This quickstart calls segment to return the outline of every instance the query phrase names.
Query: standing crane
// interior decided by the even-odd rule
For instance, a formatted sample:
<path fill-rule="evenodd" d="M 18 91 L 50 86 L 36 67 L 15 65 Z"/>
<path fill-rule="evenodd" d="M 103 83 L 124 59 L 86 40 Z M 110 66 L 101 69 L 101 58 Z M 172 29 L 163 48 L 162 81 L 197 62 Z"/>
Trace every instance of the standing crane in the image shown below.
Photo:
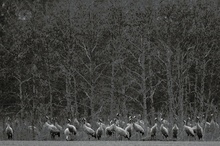
<path fill-rule="evenodd" d="M 117 134 L 119 135 L 121 140 L 122 140 L 122 137 L 127 138 L 129 141 L 129 133 L 125 130 L 122 128 L 118 126 L 114 123 L 113 126 L 116 133 Z M 116 121 L 118 119 L 115 119 L 115 123 Z"/>
<path fill-rule="evenodd" d="M 161 121 L 160 130 L 163 136 L 167 139 L 168 137 L 168 135 L 169 131 L 168 133 L 168 128 L 164 126 L 163 120 L 165 119 L 161 118 Z"/>
<path fill-rule="evenodd" d="M 99 125 L 99 126 L 96 131 L 96 138 L 99 140 L 102 136 L 104 132 L 104 128 L 105 126 L 100 118 L 98 123 Z"/>
<path fill-rule="evenodd" d="M 8 117 L 6 125 L 6 127 L 5 131 L 8 137 L 8 139 L 12 139 L 13 138 L 13 134 L 14 132 L 12 128 L 9 123 L 10 123 L 11 119 Z"/>
<path fill-rule="evenodd" d="M 177 122 L 177 118 L 175 117 L 174 121 L 174 125 L 172 129 L 173 138 L 176 139 L 177 139 L 178 135 L 179 127 L 178 129 Z"/>
<path fill-rule="evenodd" d="M 66 135 L 66 140 L 69 141 L 67 140 L 71 140 L 71 136 L 74 135 L 78 134 L 77 133 L 76 127 L 75 126 L 71 124 L 71 120 L 69 119 L 67 119 L 67 123 L 66 127 L 67 127 L 64 131 L 65 137 Z"/>
<path fill-rule="evenodd" d="M 87 122 L 86 118 L 82 118 L 83 123 L 88 127 L 92 128 L 91 127 L 91 124 Z"/>
<path fill-rule="evenodd" d="M 56 116 L 53 120 L 54 120 L 54 124 L 60 132 L 60 134 L 63 130 L 62 125 L 61 127 L 58 123 L 58 120 Z"/>
<path fill-rule="evenodd" d="M 159 116 L 158 120 L 160 120 L 158 121 L 164 125 L 164 126 L 168 127 L 170 124 L 168 121 L 161 117 L 164 117 L 162 115 L 164 114 L 160 113 Z"/>
<path fill-rule="evenodd" d="M 114 131 L 114 124 L 112 120 L 110 121 L 108 126 L 106 126 L 105 131 L 106 136 L 108 136 L 108 137 L 113 135 Z"/>
<path fill-rule="evenodd" d="M 142 119 L 142 115 L 140 114 L 138 114 L 137 119 L 137 123 L 144 129 L 145 128 L 145 124 L 143 120 Z"/>
<path fill-rule="evenodd" d="M 73 124 L 76 128 L 78 130 L 80 126 L 80 124 L 77 118 L 74 118 L 73 123 Z M 91 125 L 90 124 L 90 126 L 91 126 Z"/>
<path fill-rule="evenodd" d="M 116 121 L 115 122 L 116 126 L 123 128 L 127 125 L 126 124 L 121 118 L 121 114 L 117 113 L 116 115 L 116 119 L 115 117 Z"/>
<path fill-rule="evenodd" d="M 183 125 L 184 130 L 186 133 L 188 137 L 189 140 L 189 136 L 194 137 L 195 137 L 195 135 L 194 131 L 191 127 L 187 125 L 187 121 L 185 119 L 184 122 L 184 127 Z"/>
<path fill-rule="evenodd" d="M 198 137 L 199 140 L 203 138 L 203 129 L 200 124 L 199 121 L 200 123 L 200 119 L 197 115 L 196 120 L 196 133 Z"/>
<path fill-rule="evenodd" d="M 155 123 L 154 126 L 151 127 L 150 132 L 151 137 L 153 140 L 156 136 L 156 135 L 158 128 L 158 118 L 156 118 L 154 119 Z"/>
<path fill-rule="evenodd" d="M 49 118 L 47 115 L 46 118 L 47 120 L 43 126 L 43 128 L 46 128 L 50 133 L 52 139 L 54 139 L 56 135 L 59 137 L 60 137 L 60 132 L 58 128 L 53 124 L 50 124 Z"/>
<path fill-rule="evenodd" d="M 136 131 L 136 132 L 141 134 L 143 136 L 145 132 L 142 126 L 139 125 L 137 120 L 135 115 L 134 117 L 133 115 L 133 122 L 132 123 L 134 131 Z M 140 137 L 140 136 L 139 135 L 139 137 Z"/>
<path fill-rule="evenodd" d="M 83 123 L 83 128 L 84 132 L 88 135 L 88 139 L 90 140 L 90 136 L 96 138 L 96 133 L 90 126 L 92 125 L 88 124 L 87 123 L 85 118 L 82 119 Z"/>
<path fill-rule="evenodd" d="M 132 117 L 130 115 L 129 118 L 127 125 L 125 129 L 125 132 L 126 130 L 129 135 L 129 140 L 131 138 L 133 127 L 132 121 Z"/>
<path fill-rule="evenodd" d="M 219 130 L 219 125 L 216 121 L 215 123 L 214 116 L 214 114 L 213 113 L 210 115 L 211 119 L 210 124 L 206 124 L 205 130 L 206 136 L 209 140 L 214 140 L 218 137 L 219 133 L 220 128 Z"/>

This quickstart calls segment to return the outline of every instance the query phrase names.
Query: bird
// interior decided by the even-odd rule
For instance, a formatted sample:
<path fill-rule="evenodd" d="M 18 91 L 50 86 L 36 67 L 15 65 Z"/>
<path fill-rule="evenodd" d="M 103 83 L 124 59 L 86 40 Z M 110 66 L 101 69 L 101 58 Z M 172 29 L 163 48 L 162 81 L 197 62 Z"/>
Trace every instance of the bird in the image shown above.
<path fill-rule="evenodd" d="M 83 128 L 84 132 L 88 135 L 89 140 L 90 140 L 90 136 L 96 138 L 96 132 L 90 127 L 88 125 L 85 118 L 82 119 L 83 123 Z M 91 125 L 90 124 L 90 126 L 91 126 Z"/>
<path fill-rule="evenodd" d="M 154 119 L 155 123 L 154 126 L 152 126 L 150 130 L 150 134 L 152 139 L 156 137 L 156 134 L 158 129 L 158 125 L 157 121 L 158 123 L 158 118 L 156 118 Z"/>
<path fill-rule="evenodd" d="M 209 140 L 213 140 L 216 139 L 219 134 L 219 125 L 216 121 L 215 123 L 214 116 L 214 114 L 213 113 L 210 115 L 211 119 L 210 123 L 205 125 L 205 130 L 206 136 Z"/>
<path fill-rule="evenodd" d="M 119 135 L 121 140 L 122 140 L 122 137 L 127 138 L 129 141 L 130 136 L 129 138 L 129 133 L 125 130 L 122 128 L 118 126 L 114 123 L 113 125 L 115 132 Z M 115 119 L 115 123 L 116 121 L 118 119 Z"/>
<path fill-rule="evenodd" d="M 131 137 L 133 129 L 132 118 L 130 115 L 129 118 L 127 125 L 125 129 L 125 132 L 126 130 L 129 135 L 129 140 Z"/>
<path fill-rule="evenodd" d="M 80 124 L 77 118 L 75 118 L 74 117 L 73 124 L 76 128 L 78 130 L 80 126 Z"/>
<path fill-rule="evenodd" d="M 91 124 L 87 122 L 86 118 L 81 119 L 85 122 L 84 123 L 86 126 L 91 128 Z"/>
<path fill-rule="evenodd" d="M 54 124 L 57 128 L 58 129 L 61 131 L 63 130 L 62 125 L 61 127 L 58 123 L 58 120 L 56 116 L 54 119 Z"/>
<path fill-rule="evenodd" d="M 14 132 L 12 128 L 9 123 L 8 123 L 6 123 L 6 127 L 5 131 L 8 137 L 8 139 L 12 139 L 13 138 L 13 134 Z M 8 121 L 9 122 L 10 118 L 8 118 Z"/>
<path fill-rule="evenodd" d="M 106 126 L 105 131 L 106 136 L 112 136 L 114 132 L 114 125 L 112 120 L 111 119 L 108 126 Z"/>
<path fill-rule="evenodd" d="M 104 132 L 104 126 L 106 125 L 103 124 L 101 119 L 99 119 L 99 123 L 98 121 L 99 126 L 96 131 L 96 138 L 99 140 L 102 136 Z"/>
<path fill-rule="evenodd" d="M 71 135 L 76 135 L 77 133 L 76 127 L 75 126 L 70 124 L 71 122 L 71 120 L 69 119 L 67 119 L 67 123 L 66 127 L 67 127 L 64 131 L 64 133 L 66 137 L 67 142 L 69 140 L 70 140 Z"/>
<path fill-rule="evenodd" d="M 210 125 L 210 123 L 206 121 L 206 118 L 204 114 L 203 113 L 202 118 L 201 125 L 204 130 L 206 125 L 206 124 Z"/>
<path fill-rule="evenodd" d="M 125 122 L 121 120 L 121 114 L 117 113 L 116 116 L 115 120 L 116 119 L 115 123 L 117 127 L 118 126 L 123 128 L 127 125 L 126 124 Z"/>
<path fill-rule="evenodd" d="M 146 133 L 145 132 L 142 126 L 139 125 L 137 121 L 136 116 L 133 116 L 133 120 L 132 125 L 135 132 L 136 130 L 136 132 L 141 134 L 142 136 Z M 140 136 L 139 135 L 139 137 L 140 137 Z"/>
<path fill-rule="evenodd" d="M 193 124 L 191 123 L 192 121 L 190 117 L 188 117 L 186 121 L 187 125 L 188 126 L 192 127 Z"/>
<path fill-rule="evenodd" d="M 137 119 L 137 123 L 144 129 L 145 128 L 145 124 L 143 120 L 142 119 L 142 115 L 140 114 L 138 114 Z"/>
<path fill-rule="evenodd" d="M 168 128 L 165 127 L 163 121 L 164 119 L 162 117 L 161 121 L 160 130 L 162 134 L 165 138 L 168 138 L 168 132 L 169 134 L 168 129 Z"/>
<path fill-rule="evenodd" d="M 163 114 L 161 112 L 159 115 L 159 119 L 158 119 L 164 126 L 169 127 L 170 123 L 168 121 L 163 118 L 162 117 Z"/>
<path fill-rule="evenodd" d="M 200 119 L 197 115 L 196 120 L 196 133 L 198 137 L 199 140 L 203 138 L 203 129 L 199 123 L 200 122 L 199 118 Z"/>
<path fill-rule="evenodd" d="M 191 137 L 195 137 L 195 135 L 194 131 L 191 127 L 187 125 L 187 120 L 182 121 L 184 122 L 184 124 L 183 128 L 189 138 L 190 135 Z"/>
<path fill-rule="evenodd" d="M 219 124 L 218 123 L 214 121 L 214 114 L 211 114 L 211 116 L 210 127 L 214 127 L 218 129 L 219 129 Z"/>
<path fill-rule="evenodd" d="M 179 127 L 178 129 L 177 122 L 177 118 L 175 118 L 174 121 L 174 127 L 173 125 L 172 130 L 173 138 L 177 139 L 178 135 Z"/>
<path fill-rule="evenodd" d="M 50 120 L 49 116 L 45 116 L 46 120 L 46 121 L 49 125 L 50 123 L 51 125 Z"/>
<path fill-rule="evenodd" d="M 46 118 L 47 120 L 43 126 L 43 128 L 47 128 L 49 131 L 52 139 L 54 139 L 56 135 L 59 137 L 60 137 L 60 132 L 58 128 L 53 124 L 50 124 L 49 117 L 47 116 Z"/>
<path fill-rule="evenodd" d="M 35 126 L 31 126 L 31 125 L 27 127 L 27 129 L 29 133 L 33 133 L 33 131 L 35 135 L 39 135 L 40 133 L 37 127 Z"/>

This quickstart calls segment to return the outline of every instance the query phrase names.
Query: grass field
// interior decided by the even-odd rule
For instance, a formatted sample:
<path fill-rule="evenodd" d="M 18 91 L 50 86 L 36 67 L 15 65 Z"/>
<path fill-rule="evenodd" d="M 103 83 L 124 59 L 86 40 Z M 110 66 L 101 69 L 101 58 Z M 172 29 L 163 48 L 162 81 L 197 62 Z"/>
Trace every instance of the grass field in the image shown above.
<path fill-rule="evenodd" d="M 174 142 L 162 141 L 0 141 L 0 146 L 85 146 L 83 145 L 88 146 L 219 146 L 220 144 L 220 142 L 216 141 L 202 142 L 195 141 L 191 142 L 187 141 L 178 141 Z"/>

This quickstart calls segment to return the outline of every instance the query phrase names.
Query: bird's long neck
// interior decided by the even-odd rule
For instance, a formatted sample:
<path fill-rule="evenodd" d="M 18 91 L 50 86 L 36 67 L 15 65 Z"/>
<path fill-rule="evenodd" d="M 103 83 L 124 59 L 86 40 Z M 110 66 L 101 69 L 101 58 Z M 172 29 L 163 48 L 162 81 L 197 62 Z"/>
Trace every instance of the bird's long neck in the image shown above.
<path fill-rule="evenodd" d="M 211 122 L 214 122 L 214 118 L 212 114 L 211 118 Z"/>
<path fill-rule="evenodd" d="M 52 125 L 47 122 L 45 122 L 45 124 L 47 127 Z"/>
<path fill-rule="evenodd" d="M 186 126 L 188 126 L 189 119 L 187 119 L 185 123 Z"/>
<path fill-rule="evenodd" d="M 83 126 L 88 127 L 87 124 L 87 122 L 85 120 L 83 123 Z"/>
<path fill-rule="evenodd" d="M 196 119 L 196 124 L 199 125 L 200 125 L 200 119 Z"/>
<path fill-rule="evenodd" d="M 7 126 L 5 127 L 9 128 L 10 126 L 10 124 L 8 123 L 6 123 Z"/>
<path fill-rule="evenodd" d="M 187 120 L 185 120 L 184 123 L 184 127 L 189 126 L 187 124 Z"/>

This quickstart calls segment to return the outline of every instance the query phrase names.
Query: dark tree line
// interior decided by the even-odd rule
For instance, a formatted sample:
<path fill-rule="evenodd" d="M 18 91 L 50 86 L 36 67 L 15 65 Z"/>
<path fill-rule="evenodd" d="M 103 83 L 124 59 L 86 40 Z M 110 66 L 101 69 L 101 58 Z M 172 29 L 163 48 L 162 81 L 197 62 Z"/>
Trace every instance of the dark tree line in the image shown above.
<path fill-rule="evenodd" d="M 160 0 L 137 1 L 133 0 L 126 1 L 106 0 L 81 1 L 73 0 L 44 0 L 22 1 L 18 0 L 6 1 L 2 0 L 1 4 L 0 33 L 0 46 L 1 66 L 0 75 L 1 81 L 0 90 L 1 116 L 14 116 L 34 122 L 46 115 L 55 116 L 63 118 L 70 117 L 80 117 L 84 116 L 94 120 L 98 117 L 111 118 L 118 112 L 125 116 L 130 114 L 141 113 L 144 118 L 150 119 L 158 112 L 163 112 L 171 121 L 176 114 L 182 119 L 189 115 L 191 116 L 211 113 L 219 111 L 220 60 L 220 35 L 220 19 L 219 8 L 220 4 L 219 0 L 207 1 L 203 0 L 199 1 L 181 0 L 176 1 Z"/>

